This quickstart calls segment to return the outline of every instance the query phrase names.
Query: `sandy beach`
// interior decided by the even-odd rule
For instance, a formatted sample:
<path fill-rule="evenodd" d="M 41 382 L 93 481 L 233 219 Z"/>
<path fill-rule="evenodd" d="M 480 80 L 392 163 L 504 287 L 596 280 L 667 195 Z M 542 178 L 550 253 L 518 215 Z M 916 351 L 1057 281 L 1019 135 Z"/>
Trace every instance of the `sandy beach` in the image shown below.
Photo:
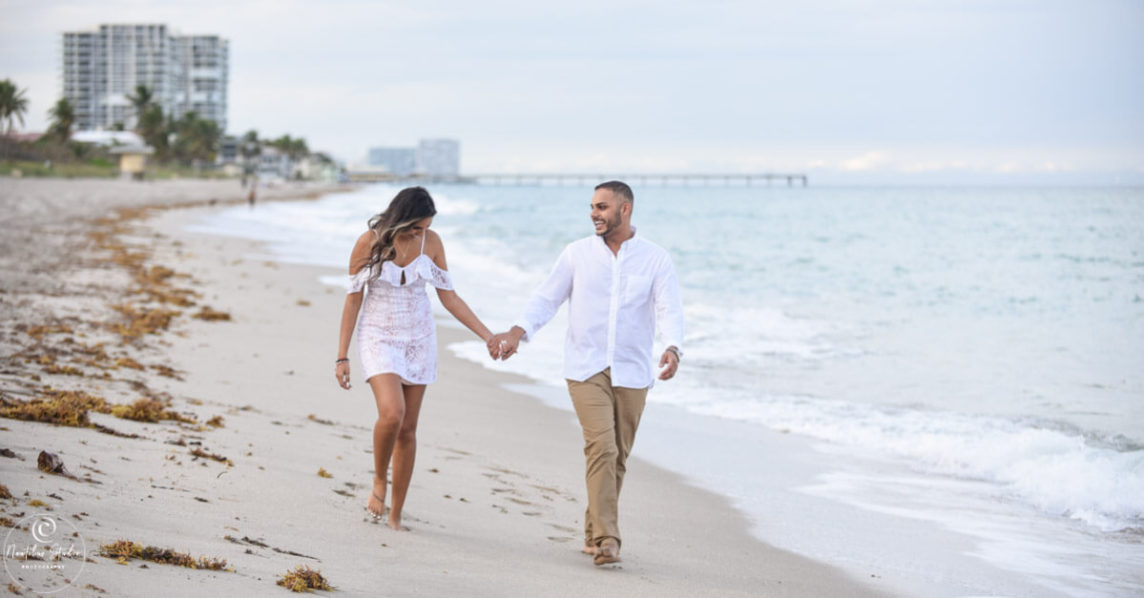
<path fill-rule="evenodd" d="M 406 510 L 407 534 L 373 523 L 364 512 L 372 471 L 370 435 L 376 412 L 352 350 L 354 389 L 338 389 L 332 371 L 343 292 L 317 281 L 328 269 L 272 263 L 257 242 L 190 233 L 184 227 L 194 215 L 244 200 L 236 181 L 126 182 L 0 179 L 3 247 L 0 253 L 0 344 L 3 348 L 0 482 L 11 496 L 1 501 L 5 547 L 34 544 L 34 517 L 47 514 L 73 549 L 57 561 L 5 557 L 8 590 L 25 594 L 151 596 L 159 586 L 167 596 L 264 595 L 287 592 L 275 582 L 300 565 L 317 570 L 341 595 L 442 596 L 883 596 L 894 594 L 879 578 L 859 579 L 823 564 L 760 543 L 748 534 L 749 523 L 724 500 L 640 459 L 638 441 L 620 505 L 626 541 L 622 565 L 598 569 L 579 552 L 584 502 L 580 432 L 572 415 L 503 388 L 519 380 L 453 357 L 443 347 L 469 334 L 441 325 L 440 380 L 428 389 L 419 431 L 419 455 Z M 121 540 L 187 554 L 209 568 L 196 569 L 118 556 L 112 544 Z M 313 187 L 283 187 L 263 193 L 260 199 L 303 199 L 325 190 Z M 57 456 L 64 469 L 53 474 L 37 468 L 42 450 Z"/>

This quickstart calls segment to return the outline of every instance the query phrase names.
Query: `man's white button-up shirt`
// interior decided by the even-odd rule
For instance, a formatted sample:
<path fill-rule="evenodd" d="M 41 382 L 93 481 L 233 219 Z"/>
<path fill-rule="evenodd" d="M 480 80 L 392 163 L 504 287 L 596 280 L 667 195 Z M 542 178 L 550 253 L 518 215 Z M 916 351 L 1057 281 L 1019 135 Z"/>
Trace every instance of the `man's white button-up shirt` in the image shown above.
<path fill-rule="evenodd" d="M 569 324 L 565 342 L 564 377 L 581 382 L 610 367 L 612 384 L 617 387 L 644 388 L 652 385 L 659 361 L 653 361 L 653 343 L 657 324 L 664 344 L 682 349 L 684 323 L 678 281 L 670 255 L 659 246 L 634 234 L 615 255 L 600 236 L 592 236 L 570 243 L 560 255 L 550 275 L 532 296 L 518 325 L 524 330 L 525 341 L 552 319 L 565 300 L 569 300 Z"/>

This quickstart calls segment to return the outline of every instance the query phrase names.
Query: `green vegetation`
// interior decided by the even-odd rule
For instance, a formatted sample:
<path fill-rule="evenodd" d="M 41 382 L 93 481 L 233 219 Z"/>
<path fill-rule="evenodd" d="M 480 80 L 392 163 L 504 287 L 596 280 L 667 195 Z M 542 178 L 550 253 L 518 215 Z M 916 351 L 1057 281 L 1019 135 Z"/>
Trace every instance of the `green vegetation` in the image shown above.
<path fill-rule="evenodd" d="M 77 117 L 75 107 L 65 98 L 59 99 L 48 112 L 51 120 L 48 131 L 36 140 L 20 139 L 12 136 L 16 122 L 23 125 L 28 106 L 27 90 L 20 90 L 13 81 L 6 79 L 0 82 L 0 176 L 62 177 L 66 178 L 119 176 L 119 158 L 107 148 L 71 141 Z M 154 152 L 148 160 L 146 177 L 152 179 L 187 178 L 226 178 L 225 174 L 215 171 L 214 167 L 223 139 L 223 133 L 215 121 L 199 117 L 194 111 L 180 115 L 166 114 L 147 85 L 139 85 L 128 98 L 134 110 L 133 129 Z M 239 159 L 246 163 L 245 172 L 252 173 L 264 148 L 272 148 L 296 161 L 312 154 L 303 138 L 284 135 L 275 139 L 260 139 L 256 130 L 251 130 L 237 140 Z M 317 154 L 316 158 L 324 163 L 332 163 L 328 156 Z M 124 123 L 116 123 L 115 130 L 124 130 Z"/>
<path fill-rule="evenodd" d="M 11 133 L 14 119 L 19 121 L 22 126 L 24 124 L 23 115 L 27 110 L 28 100 L 25 96 L 26 90 L 20 90 L 9 78 L 0 82 L 0 133 L 7 135 Z"/>
<path fill-rule="evenodd" d="M 65 142 L 70 140 L 75 118 L 74 106 L 65 98 L 61 98 L 48 113 L 52 119 L 52 123 L 47 134 Z"/>

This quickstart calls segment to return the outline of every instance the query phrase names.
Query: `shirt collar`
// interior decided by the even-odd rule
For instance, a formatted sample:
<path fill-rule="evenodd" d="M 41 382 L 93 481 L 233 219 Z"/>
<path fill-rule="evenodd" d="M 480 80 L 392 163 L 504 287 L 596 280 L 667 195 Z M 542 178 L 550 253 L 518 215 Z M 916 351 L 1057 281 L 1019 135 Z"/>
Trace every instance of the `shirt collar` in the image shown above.
<path fill-rule="evenodd" d="M 631 225 L 632 236 L 628 239 L 621 243 L 621 248 L 630 242 L 635 241 L 638 237 L 637 227 L 635 225 Z M 594 235 L 599 241 L 601 243 L 606 247 L 606 242 L 604 241 L 603 237 L 598 235 Z"/>

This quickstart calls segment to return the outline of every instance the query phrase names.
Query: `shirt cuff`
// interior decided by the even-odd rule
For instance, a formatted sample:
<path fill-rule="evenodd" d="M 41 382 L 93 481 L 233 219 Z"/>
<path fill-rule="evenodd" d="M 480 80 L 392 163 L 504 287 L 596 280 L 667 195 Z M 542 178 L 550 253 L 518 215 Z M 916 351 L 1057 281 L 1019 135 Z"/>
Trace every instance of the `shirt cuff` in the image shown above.
<path fill-rule="evenodd" d="M 526 342 L 529 342 L 531 337 L 535 331 L 530 325 L 525 322 L 520 321 L 513 323 L 513 326 L 522 328 L 521 329 L 525 331 L 521 339 Z"/>

